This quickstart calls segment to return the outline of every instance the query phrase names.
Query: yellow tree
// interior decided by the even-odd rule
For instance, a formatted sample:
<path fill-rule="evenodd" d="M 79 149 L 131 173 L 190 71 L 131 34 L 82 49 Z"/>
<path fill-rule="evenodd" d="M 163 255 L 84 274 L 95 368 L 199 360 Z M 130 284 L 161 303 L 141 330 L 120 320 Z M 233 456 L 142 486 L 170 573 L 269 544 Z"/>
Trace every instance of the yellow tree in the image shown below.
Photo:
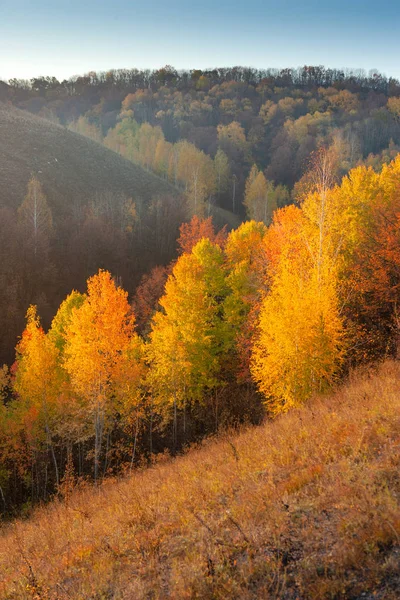
<path fill-rule="evenodd" d="M 342 242 L 338 235 L 338 217 L 334 191 L 329 190 L 332 180 L 328 157 L 323 152 L 315 164 L 315 192 L 308 196 L 301 209 L 288 209 L 281 211 L 282 217 L 278 214 L 266 239 L 273 246 L 265 251 L 271 256 L 269 278 L 271 287 L 261 306 L 258 335 L 253 351 L 251 368 L 253 376 L 265 396 L 271 412 L 276 413 L 306 399 L 315 390 L 332 381 L 343 358 L 343 329 L 339 298 L 339 276 L 343 249 Z"/>
<path fill-rule="evenodd" d="M 74 290 L 67 297 L 61 304 L 52 322 L 48 335 L 58 349 L 61 356 L 64 349 L 66 339 L 66 332 L 67 332 L 73 310 L 83 305 L 86 296 Z"/>
<path fill-rule="evenodd" d="M 272 182 L 267 181 L 262 171 L 259 171 L 254 164 L 246 181 L 245 192 L 245 198 L 244 203 L 246 207 L 246 211 L 249 218 L 258 221 L 263 221 L 266 225 L 270 224 L 274 210 L 277 208 L 276 195 L 274 186 Z"/>
<path fill-rule="evenodd" d="M 155 160 L 157 145 L 160 140 L 164 140 L 164 135 L 160 126 L 153 127 L 148 123 L 143 123 L 140 127 L 136 135 L 137 153 L 136 160 L 147 169 L 152 169 L 155 165 Z"/>
<path fill-rule="evenodd" d="M 248 221 L 239 226 L 239 228 L 230 232 L 224 248 L 227 273 L 227 283 L 229 292 L 224 304 L 224 315 L 228 329 L 237 353 L 230 353 L 231 359 L 236 355 L 238 362 L 236 366 L 238 378 L 246 380 L 250 379 L 249 370 L 249 361 L 251 344 L 254 334 L 254 330 L 265 279 L 265 254 L 263 240 L 267 232 L 267 228 L 262 222 Z"/>
<path fill-rule="evenodd" d="M 322 271 L 310 262 L 303 264 L 290 258 L 285 253 L 281 258 L 269 293 L 265 298 L 261 307 L 258 333 L 252 355 L 251 372 L 266 400 L 267 407 L 274 415 L 306 400 L 315 391 L 332 382 L 343 357 L 343 331 L 336 288 L 336 276 L 331 264 L 326 260 Z"/>
<path fill-rule="evenodd" d="M 104 144 L 109 148 L 119 153 L 127 159 L 133 161 L 138 161 L 137 138 L 139 129 L 139 125 L 132 117 L 126 117 L 113 128 L 109 130 L 104 140 Z"/>
<path fill-rule="evenodd" d="M 198 149 L 192 144 L 186 141 L 182 141 L 175 144 L 178 151 L 177 166 L 177 179 L 184 185 L 191 216 L 194 215 L 203 216 L 205 211 L 206 201 L 210 199 L 215 190 L 216 180 L 213 164 L 211 158 Z"/>
<path fill-rule="evenodd" d="M 393 114 L 395 118 L 400 119 L 400 98 L 398 97 L 391 97 L 388 99 L 387 106 L 388 110 Z"/>
<path fill-rule="evenodd" d="M 82 396 L 87 405 L 87 409 L 93 420 L 95 441 L 94 450 L 94 472 L 95 482 L 98 478 L 103 435 L 107 415 L 112 412 L 112 393 L 124 355 L 128 350 L 134 330 L 134 320 L 127 298 L 127 293 L 115 284 L 109 272 L 101 270 L 87 281 L 87 295 L 81 307 L 73 309 L 67 329 L 63 364 L 70 377 L 72 386 L 76 393 Z"/>
<path fill-rule="evenodd" d="M 80 116 L 77 121 L 71 121 L 68 125 L 69 130 L 80 134 L 90 138 L 100 143 L 103 141 L 103 136 L 100 127 L 94 123 L 91 123 L 89 119 L 84 116 Z"/>
<path fill-rule="evenodd" d="M 38 441 L 40 441 L 40 429 L 43 428 L 46 442 L 50 450 L 54 464 L 56 482 L 59 483 L 59 471 L 53 444 L 53 430 L 56 425 L 58 417 L 58 399 L 61 389 L 63 378 L 58 362 L 59 351 L 51 339 L 47 336 L 42 328 L 34 306 L 30 306 L 27 312 L 27 325 L 17 346 L 16 365 L 16 373 L 14 383 L 14 389 L 18 395 L 21 405 L 25 413 L 32 412 L 37 415 Z"/>
<path fill-rule="evenodd" d="M 241 125 L 237 121 L 233 121 L 227 125 L 223 125 L 221 124 L 217 126 L 218 139 L 220 143 L 228 143 L 240 148 L 245 152 L 247 149 L 247 144 L 245 131 Z"/>
<path fill-rule="evenodd" d="M 170 160 L 172 149 L 172 144 L 168 142 L 163 138 L 159 138 L 155 151 L 154 160 L 154 169 L 161 177 L 167 178 Z"/>
<path fill-rule="evenodd" d="M 115 408 L 121 419 L 122 429 L 127 432 L 132 441 L 130 468 L 132 469 L 135 459 L 140 422 L 145 413 L 145 407 L 146 389 L 145 384 L 147 373 L 145 362 L 145 350 L 144 343 L 135 332 L 131 337 L 130 342 L 122 353 L 114 378 L 113 389 Z"/>

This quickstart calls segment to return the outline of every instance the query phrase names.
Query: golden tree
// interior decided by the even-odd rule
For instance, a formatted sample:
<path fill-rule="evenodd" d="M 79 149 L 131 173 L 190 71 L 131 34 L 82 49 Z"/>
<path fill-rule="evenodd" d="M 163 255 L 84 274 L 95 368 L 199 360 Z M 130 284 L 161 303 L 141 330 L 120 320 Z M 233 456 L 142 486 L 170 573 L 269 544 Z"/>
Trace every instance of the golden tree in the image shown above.
<path fill-rule="evenodd" d="M 76 393 L 82 396 L 86 403 L 88 412 L 93 419 L 95 440 L 94 453 L 94 472 L 95 482 L 98 478 L 103 434 L 107 417 L 112 411 L 112 391 L 118 377 L 125 354 L 128 350 L 134 331 L 134 320 L 127 298 L 127 293 L 115 284 L 109 272 L 101 270 L 97 274 L 87 280 L 87 295 L 81 307 L 73 309 L 66 332 L 66 341 L 64 349 L 64 366 L 70 377 L 72 386 Z"/>
<path fill-rule="evenodd" d="M 35 306 L 30 306 L 27 312 L 27 325 L 17 346 L 16 369 L 14 384 L 14 389 L 17 393 L 19 398 L 19 410 L 27 414 L 36 414 L 36 441 L 40 444 L 42 435 L 51 452 L 55 471 L 56 482 L 59 483 L 59 470 L 53 443 L 53 434 L 59 418 L 58 401 L 63 380 L 63 375 L 59 367 L 58 360 L 59 350 L 53 342 L 45 333 L 38 318 Z"/>
<path fill-rule="evenodd" d="M 278 271 L 274 278 L 271 290 L 261 305 L 258 336 L 253 351 L 251 367 L 252 375 L 266 399 L 267 407 L 274 415 L 306 400 L 315 391 L 321 390 L 325 384 L 332 383 L 342 358 L 343 331 L 335 285 L 335 275 L 325 262 L 323 276 L 319 269 L 308 264 L 302 265 L 283 256 L 280 261 Z"/>

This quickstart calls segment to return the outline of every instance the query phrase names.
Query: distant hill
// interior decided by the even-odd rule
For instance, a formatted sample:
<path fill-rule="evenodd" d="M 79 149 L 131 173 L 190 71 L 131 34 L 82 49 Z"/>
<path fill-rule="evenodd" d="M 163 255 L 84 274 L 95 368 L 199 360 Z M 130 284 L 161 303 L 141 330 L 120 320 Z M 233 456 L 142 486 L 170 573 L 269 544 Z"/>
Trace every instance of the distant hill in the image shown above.
<path fill-rule="evenodd" d="M 18 600 L 31 598 L 54 599 L 106 598 L 131 599 L 255 599 L 309 600 L 338 599 L 397 600 L 400 587 L 399 448 L 399 362 L 388 362 L 380 366 L 378 373 L 363 373 L 331 396 L 313 400 L 308 406 L 235 436 L 229 434 L 189 451 L 186 456 L 157 465 L 119 481 L 108 480 L 96 490 L 87 485 L 72 491 L 69 481 L 63 483 L 64 497 L 36 510 L 30 519 L 22 519 L 0 529 L 0 597 Z"/>
<path fill-rule="evenodd" d="M 16 338 L 22 332 L 25 314 L 29 304 L 37 305 L 43 317 L 44 326 L 48 326 L 61 300 L 74 288 L 83 289 L 87 278 L 101 268 L 109 269 L 132 295 L 141 275 L 157 264 L 166 264 L 175 256 L 180 224 L 188 217 L 185 203 L 179 190 L 165 180 L 124 158 L 101 144 L 52 122 L 0 102 L 0 254 L 3 258 L 0 264 L 0 364 L 13 361 Z M 27 194 L 27 183 L 33 174 L 39 180 L 51 209 L 53 229 L 43 252 L 37 255 L 33 254 L 29 236 L 21 229 L 17 211 Z M 240 221 L 237 216 L 216 207 L 212 212 L 217 227 L 236 227 Z M 135 207 L 130 206 L 129 199 L 133 200 Z M 127 215 L 133 217 L 128 224 Z"/>
<path fill-rule="evenodd" d="M 158 195 L 179 195 L 178 191 L 168 183 L 92 140 L 70 131 L 61 126 L 31 114 L 0 103 L 0 205 L 14 207 L 18 206 L 25 196 L 27 183 L 32 174 L 36 175 L 42 184 L 50 206 L 62 215 L 71 203 L 84 204 L 98 193 L 111 192 L 131 197 L 136 201 L 141 200 L 145 202 Z"/>

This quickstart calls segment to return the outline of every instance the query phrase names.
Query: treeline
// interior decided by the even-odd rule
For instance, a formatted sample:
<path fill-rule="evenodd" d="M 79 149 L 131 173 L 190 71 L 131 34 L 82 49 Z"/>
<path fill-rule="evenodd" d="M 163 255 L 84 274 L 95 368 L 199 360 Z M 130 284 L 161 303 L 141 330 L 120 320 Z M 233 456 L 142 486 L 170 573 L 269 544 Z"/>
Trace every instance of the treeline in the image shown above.
<path fill-rule="evenodd" d="M 74 76 L 60 82 L 53 76 L 36 77 L 29 80 L 14 78 L 2 83 L 2 94 L 6 95 L 7 86 L 12 89 L 8 93 L 10 98 L 20 95 L 20 98 L 31 96 L 83 96 L 97 89 L 139 89 L 148 88 L 156 91 L 159 87 L 175 87 L 182 90 L 199 89 L 229 82 L 243 83 L 255 86 L 265 81 L 275 86 L 291 88 L 298 87 L 308 89 L 333 86 L 340 88 L 351 88 L 351 91 L 372 90 L 384 93 L 397 92 L 400 84 L 395 78 L 389 78 L 373 69 L 367 74 L 364 69 L 338 69 L 326 68 L 322 65 L 279 69 L 275 68 L 259 69 L 240 66 L 200 70 L 177 70 L 170 65 L 155 70 L 123 69 L 113 69 L 106 72 L 90 72 L 82 76 Z"/>
<path fill-rule="evenodd" d="M 334 185 L 331 153 L 321 152 L 315 156 L 313 170 L 309 175 L 309 189 L 300 206 L 288 206 L 276 211 L 271 225 L 249 220 L 234 231 L 215 233 L 211 220 L 195 217 L 181 228 L 179 258 L 167 267 L 158 267 L 144 277 L 130 306 L 127 294 L 104 269 L 88 279 L 86 294 L 73 291 L 62 303 L 46 334 L 34 306 L 29 307 L 26 326 L 17 348 L 16 361 L 9 371 L 4 367 L 1 377 L 0 460 L 1 501 L 5 511 L 25 500 L 35 502 L 46 498 L 55 490 L 62 490 L 79 477 L 93 477 L 95 481 L 123 469 L 130 469 L 165 449 L 175 453 L 184 445 L 229 424 L 259 420 L 264 412 L 274 416 L 308 399 L 314 392 L 323 390 L 354 365 L 397 353 L 399 345 L 399 322 L 398 309 L 400 276 L 399 229 L 400 203 L 400 156 L 378 173 L 366 166 L 356 168 L 338 185 Z"/>
<path fill-rule="evenodd" d="M 174 145 L 187 141 L 214 162 L 219 149 L 228 157 L 229 176 L 224 190 L 219 189 L 217 201 L 222 206 L 243 214 L 245 183 L 253 164 L 263 171 L 266 179 L 275 185 L 285 185 L 291 190 L 304 173 L 311 155 L 321 146 L 334 148 L 337 153 L 337 176 L 341 177 L 358 164 L 365 162 L 376 167 L 394 158 L 400 148 L 400 83 L 376 73 L 347 72 L 310 66 L 299 69 L 259 70 L 240 68 L 179 72 L 169 66 L 155 71 L 117 70 L 106 73 L 93 73 L 61 82 L 50 76 L 23 82 L 12 79 L 2 92 L 2 98 L 20 107 L 68 126 L 99 141 L 106 139 L 108 145 L 152 169 L 148 154 L 126 148 L 125 138 L 145 123 L 153 127 L 140 133 L 159 139 L 162 133 L 166 144 Z M 165 155 L 168 145 L 159 149 L 155 171 L 173 180 L 178 179 Z"/>

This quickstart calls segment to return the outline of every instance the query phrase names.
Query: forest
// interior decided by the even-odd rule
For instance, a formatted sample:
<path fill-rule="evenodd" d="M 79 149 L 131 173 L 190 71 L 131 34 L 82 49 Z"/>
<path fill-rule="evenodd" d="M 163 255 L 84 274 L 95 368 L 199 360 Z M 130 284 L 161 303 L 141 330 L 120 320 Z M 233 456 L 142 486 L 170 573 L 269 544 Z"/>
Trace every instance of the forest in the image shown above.
<path fill-rule="evenodd" d="M 297 69 L 254 69 L 242 67 L 179 71 L 168 65 L 157 70 L 122 69 L 83 75 L 60 81 L 51 76 L 0 83 L 0 108 L 9 115 L 10 124 L 5 126 L 6 139 L 1 187 L 0 286 L 0 363 L 12 364 L 17 339 L 23 328 L 28 304 L 38 305 L 44 327 L 48 328 L 62 299 L 74 288 L 84 291 L 86 280 L 100 268 L 111 271 L 132 298 L 142 276 L 156 266 L 165 266 L 176 257 L 176 241 L 180 224 L 195 215 L 206 219 L 211 214 L 218 229 L 226 223 L 231 230 L 246 218 L 270 224 L 274 210 L 301 201 L 308 192 L 314 152 L 324 146 L 334 157 L 331 167 L 335 184 L 351 169 L 363 164 L 377 170 L 394 159 L 400 149 L 400 83 L 395 79 L 372 72 L 330 69 L 319 66 L 307 66 Z M 115 152 L 143 171 L 131 174 L 132 185 L 120 184 L 129 171 L 122 162 L 112 169 L 110 156 L 100 155 L 94 146 L 84 146 L 81 136 Z M 47 205 L 41 222 L 34 224 L 32 177 L 37 180 Z M 26 122 L 15 140 L 16 115 L 26 115 Z M 65 147 L 69 150 L 69 165 L 60 154 Z M 52 136 L 51 151 L 45 146 Z"/>
<path fill-rule="evenodd" d="M 400 145 L 399 106 L 400 84 L 396 79 L 383 76 L 378 72 L 344 71 L 309 65 L 298 69 L 273 69 L 259 70 L 242 67 L 226 69 L 179 71 L 168 65 L 161 69 L 152 71 L 116 70 L 100 73 L 93 72 L 60 82 L 54 77 L 35 78 L 29 81 L 13 79 L 0 88 L 0 100 L 62 124 L 104 143 L 159 174 L 187 187 L 190 182 L 189 167 L 177 168 L 180 152 L 198 154 L 186 158 L 187 162 L 195 161 L 201 165 L 200 172 L 212 170 L 206 156 L 217 162 L 217 184 L 213 183 L 214 189 L 203 190 L 204 198 L 211 196 L 224 207 L 243 213 L 241 206 L 246 178 L 254 162 L 270 182 L 292 188 L 303 176 L 310 153 L 321 145 L 336 147 L 338 154 L 338 174 L 342 175 L 363 160 L 376 166 L 394 157 Z"/>
<path fill-rule="evenodd" d="M 36 306 L 31 305 L 26 312 L 26 324 L 16 348 L 15 363 L 2 369 L 0 417 L 0 499 L 5 513 L 46 500 L 70 480 L 90 479 L 97 483 L 107 476 L 133 470 L 164 451 L 174 454 L 205 435 L 244 423 L 259 423 L 265 416 L 274 417 L 309 400 L 312 395 L 329 389 L 354 367 L 389 356 L 396 357 L 399 345 L 398 295 L 399 273 L 400 156 L 377 171 L 365 164 L 352 169 L 340 182 L 335 184 L 337 155 L 329 147 L 314 154 L 300 201 L 274 210 L 270 224 L 252 219 L 229 231 L 214 229 L 211 217 L 195 215 L 180 227 L 177 258 L 165 266 L 157 266 L 142 277 L 131 302 L 119 279 L 103 268 L 88 278 L 86 291 L 72 290 L 61 303 L 49 327 L 44 329 Z M 35 198 L 43 223 L 50 227 L 50 216 L 39 181 L 33 178 L 18 216 L 23 224 L 31 199 Z M 263 172 L 252 168 L 246 183 L 246 205 L 261 197 L 251 191 L 264 180 Z M 33 258 L 44 249 L 44 225 L 34 240 Z"/>
<path fill-rule="evenodd" d="M 183 71 L 168 65 L 158 70 L 123 69 L 89 73 L 62 81 L 50 76 L 0 81 L 0 596 L 6 600 L 127 599 L 203 598 L 207 600 L 281 598 L 286 600 L 359 599 L 397 600 L 400 587 L 399 547 L 400 209 L 400 82 L 374 71 L 328 69 L 322 66 L 263 70 L 241 67 Z"/>

